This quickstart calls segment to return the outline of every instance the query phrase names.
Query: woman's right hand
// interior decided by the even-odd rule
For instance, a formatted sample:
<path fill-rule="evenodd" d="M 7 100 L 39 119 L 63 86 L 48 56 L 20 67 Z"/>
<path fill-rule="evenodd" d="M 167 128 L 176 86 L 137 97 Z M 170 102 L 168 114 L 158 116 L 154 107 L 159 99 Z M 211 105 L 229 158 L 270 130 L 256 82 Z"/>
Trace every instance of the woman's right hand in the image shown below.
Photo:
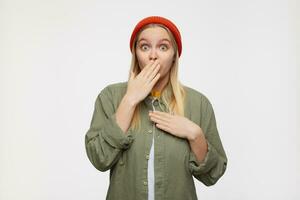
<path fill-rule="evenodd" d="M 131 73 L 130 78 L 128 82 L 126 94 L 128 98 L 132 99 L 134 102 L 136 104 L 144 99 L 151 91 L 156 82 L 159 80 L 160 74 L 161 73 L 158 73 L 160 66 L 160 65 L 156 59 L 155 61 L 151 60 L 149 64 L 146 65 L 138 75 L 134 76 L 134 74 L 131 70 Z"/>

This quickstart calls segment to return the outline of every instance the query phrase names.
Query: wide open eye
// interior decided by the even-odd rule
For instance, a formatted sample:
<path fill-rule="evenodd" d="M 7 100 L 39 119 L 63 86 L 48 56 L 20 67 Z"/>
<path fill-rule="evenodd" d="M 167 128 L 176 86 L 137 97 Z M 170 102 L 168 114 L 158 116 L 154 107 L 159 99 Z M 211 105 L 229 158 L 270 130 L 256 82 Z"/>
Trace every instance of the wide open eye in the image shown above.
<path fill-rule="evenodd" d="M 165 47 L 163 48 L 159 48 L 162 49 L 164 51 L 168 50 L 168 46 L 164 44 L 163 44 L 159 47 Z"/>
<path fill-rule="evenodd" d="M 140 49 L 142 49 L 144 51 L 148 49 L 148 45 L 146 44 L 142 44 L 141 46 L 140 44 Z"/>

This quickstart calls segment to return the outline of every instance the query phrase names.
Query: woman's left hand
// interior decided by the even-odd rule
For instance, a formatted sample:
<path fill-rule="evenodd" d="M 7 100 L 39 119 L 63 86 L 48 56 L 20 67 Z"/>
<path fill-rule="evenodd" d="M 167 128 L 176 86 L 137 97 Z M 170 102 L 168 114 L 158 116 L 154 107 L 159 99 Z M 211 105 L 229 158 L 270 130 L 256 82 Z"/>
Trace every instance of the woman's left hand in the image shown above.
<path fill-rule="evenodd" d="M 201 127 L 200 127 L 195 123 L 185 117 L 176 114 L 172 115 L 168 113 L 159 111 L 152 111 L 154 112 L 149 112 L 149 116 L 151 121 L 155 122 L 156 127 L 157 127 L 175 136 L 183 138 L 190 140 L 196 138 L 199 134 L 203 134 Z"/>

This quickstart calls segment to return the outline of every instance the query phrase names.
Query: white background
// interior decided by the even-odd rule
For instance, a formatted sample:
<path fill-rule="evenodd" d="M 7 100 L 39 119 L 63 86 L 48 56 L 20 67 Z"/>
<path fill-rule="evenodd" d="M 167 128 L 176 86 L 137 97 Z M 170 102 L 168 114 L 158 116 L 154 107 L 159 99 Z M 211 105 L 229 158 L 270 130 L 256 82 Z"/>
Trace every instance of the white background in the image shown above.
<path fill-rule="evenodd" d="M 137 22 L 146 16 L 157 15 L 167 17 L 179 27 L 182 35 L 183 49 L 179 64 L 179 77 L 182 83 L 203 93 L 210 99 L 215 111 L 219 133 L 228 157 L 228 169 L 216 185 L 209 187 L 194 179 L 199 199 L 212 200 L 218 199 L 235 200 L 280 200 L 284 199 L 295 200 L 300 198 L 300 150 L 299 63 L 300 7 L 293 0 L 259 0 L 243 1 L 239 0 L 189 1 L 124 1 L 120 2 L 106 1 L 51 0 L 46 1 L 30 0 L 0 0 L 0 7 L 0 184 L 0 200 L 48 200 L 79 199 L 94 200 L 105 199 L 109 181 L 109 171 L 103 172 L 98 171 L 90 163 L 85 152 L 84 137 L 90 123 L 96 97 L 102 88 L 111 83 L 126 81 L 130 65 L 129 39 L 132 31 Z"/>

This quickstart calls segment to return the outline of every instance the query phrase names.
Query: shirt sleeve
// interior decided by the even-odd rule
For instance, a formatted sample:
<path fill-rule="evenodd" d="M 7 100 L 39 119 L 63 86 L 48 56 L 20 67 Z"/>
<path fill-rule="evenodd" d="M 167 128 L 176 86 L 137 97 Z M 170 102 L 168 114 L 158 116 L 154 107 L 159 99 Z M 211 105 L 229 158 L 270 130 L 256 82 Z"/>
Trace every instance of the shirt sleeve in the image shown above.
<path fill-rule="evenodd" d="M 208 150 L 204 159 L 202 162 L 199 162 L 196 157 L 196 156 L 192 150 L 189 153 L 189 167 L 190 171 L 195 178 L 200 181 L 207 186 L 210 186 L 215 184 L 225 172 L 227 165 L 227 157 L 225 152 L 218 132 L 217 127 L 215 116 L 212 106 L 206 97 L 201 106 L 201 108 L 203 113 L 201 113 L 202 117 L 201 118 L 201 128 L 204 132 L 208 147 Z"/>
<path fill-rule="evenodd" d="M 85 135 L 85 146 L 87 155 L 90 161 L 97 170 L 101 171 L 105 171 L 109 169 L 117 162 L 120 157 L 123 150 L 128 149 L 131 145 L 134 139 L 131 128 L 130 127 L 125 134 L 116 121 L 116 115 L 115 111 L 113 107 L 111 93 L 106 86 L 100 93 L 95 101 L 94 110 L 90 126 L 88 130 Z"/>

